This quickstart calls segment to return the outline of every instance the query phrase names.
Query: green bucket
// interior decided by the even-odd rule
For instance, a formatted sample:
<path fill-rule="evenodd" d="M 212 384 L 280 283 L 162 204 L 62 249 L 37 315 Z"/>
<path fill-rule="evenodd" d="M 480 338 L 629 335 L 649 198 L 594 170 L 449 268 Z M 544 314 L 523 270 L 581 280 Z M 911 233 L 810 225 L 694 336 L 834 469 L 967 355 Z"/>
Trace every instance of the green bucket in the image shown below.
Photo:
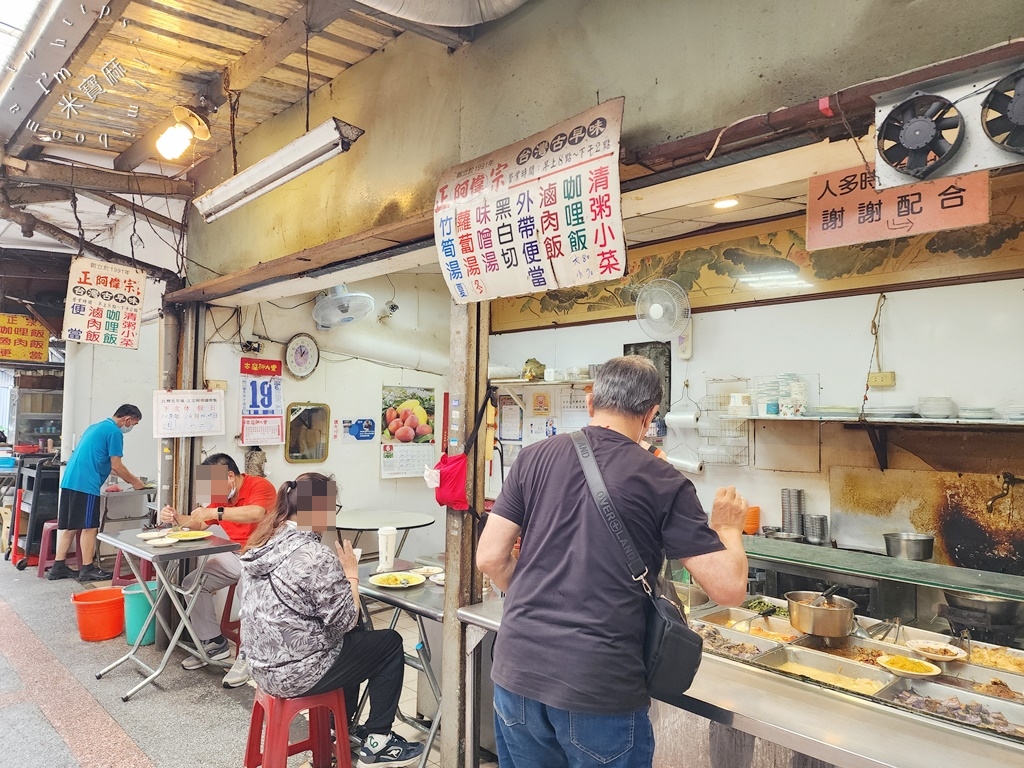
<path fill-rule="evenodd" d="M 124 587 L 124 607 L 126 640 L 129 645 L 134 645 L 141 629 L 152 608 L 143 591 L 143 586 L 137 583 Z M 155 617 L 147 628 L 142 641 L 141 645 L 149 645 L 155 643 L 156 627 L 157 621 Z M 156 599 L 157 581 L 151 581 L 146 583 L 151 599 Z"/>

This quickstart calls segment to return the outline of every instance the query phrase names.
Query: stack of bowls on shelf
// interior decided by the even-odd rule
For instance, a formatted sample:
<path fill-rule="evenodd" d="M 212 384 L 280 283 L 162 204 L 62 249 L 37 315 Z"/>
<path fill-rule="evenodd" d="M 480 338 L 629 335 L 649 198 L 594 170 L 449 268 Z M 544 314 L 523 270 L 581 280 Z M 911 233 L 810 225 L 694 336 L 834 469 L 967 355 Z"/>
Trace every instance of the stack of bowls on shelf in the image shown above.
<path fill-rule="evenodd" d="M 957 414 L 951 397 L 919 397 L 917 412 L 924 418 L 933 419 L 943 419 L 954 418 Z"/>
<path fill-rule="evenodd" d="M 995 408 L 991 407 L 973 406 L 960 406 L 958 415 L 960 419 L 971 420 L 988 420 L 998 418 L 998 414 Z"/>
<path fill-rule="evenodd" d="M 828 518 L 826 515 L 814 514 L 805 514 L 803 517 L 803 533 L 806 542 L 810 544 L 821 545 L 825 544 L 829 541 L 828 532 Z"/>
<path fill-rule="evenodd" d="M 1024 421 L 1024 405 L 1008 405 L 1002 409 L 1003 414 L 1007 420 L 1014 421 Z"/>
<path fill-rule="evenodd" d="M 782 532 L 803 535 L 803 517 L 805 509 L 805 497 L 803 489 L 785 488 L 781 490 L 782 516 Z"/>

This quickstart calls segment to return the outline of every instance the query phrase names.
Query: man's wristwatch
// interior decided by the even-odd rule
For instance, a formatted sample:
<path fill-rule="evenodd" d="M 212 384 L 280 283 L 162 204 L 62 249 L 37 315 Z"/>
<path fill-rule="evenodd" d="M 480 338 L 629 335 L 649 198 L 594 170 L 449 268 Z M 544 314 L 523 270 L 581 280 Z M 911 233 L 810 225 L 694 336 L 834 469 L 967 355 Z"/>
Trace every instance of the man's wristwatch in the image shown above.
<path fill-rule="evenodd" d="M 224 511 L 225 513 L 225 507 L 221 506 L 217 508 L 217 517 L 218 521 L 223 521 Z"/>

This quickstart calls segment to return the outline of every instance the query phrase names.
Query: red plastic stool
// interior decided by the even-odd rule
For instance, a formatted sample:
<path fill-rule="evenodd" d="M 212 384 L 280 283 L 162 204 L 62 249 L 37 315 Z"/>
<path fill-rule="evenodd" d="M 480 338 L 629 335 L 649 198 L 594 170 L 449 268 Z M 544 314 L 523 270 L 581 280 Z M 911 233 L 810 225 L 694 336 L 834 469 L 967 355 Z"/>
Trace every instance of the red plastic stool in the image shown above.
<path fill-rule="evenodd" d="M 51 555 L 51 548 L 55 549 L 56 534 L 58 522 L 54 519 L 44 523 L 42 529 L 38 561 L 37 576 L 44 579 L 46 572 L 55 563 L 55 553 Z M 76 534 L 74 545 L 74 551 L 69 550 L 65 562 L 68 566 L 73 565 L 80 567 L 81 537 L 80 529 Z"/>
<path fill-rule="evenodd" d="M 116 555 L 113 570 L 113 576 L 111 582 L 111 586 L 126 586 L 135 583 L 136 579 L 134 575 L 131 571 L 126 575 L 122 575 L 123 550 L 118 549 Z M 143 560 L 140 562 L 141 572 L 144 580 L 148 582 L 155 578 L 155 572 L 152 564 L 148 561 Z"/>
<path fill-rule="evenodd" d="M 330 737 L 330 712 L 334 715 L 336 737 L 333 751 L 339 768 L 352 768 L 344 693 L 340 688 L 323 694 L 296 698 L 278 698 L 265 693 L 257 687 L 250 723 L 244 764 L 244 768 L 286 768 L 288 757 L 311 749 L 313 768 L 330 768 L 332 752 Z M 303 710 L 309 710 L 309 738 L 293 744 L 288 743 L 290 725 L 295 716 Z"/>
<path fill-rule="evenodd" d="M 236 584 L 231 584 L 226 597 L 220 624 L 221 634 L 230 641 L 235 644 L 236 649 L 240 648 L 240 620 L 232 620 L 231 618 L 235 593 L 236 589 Z"/>

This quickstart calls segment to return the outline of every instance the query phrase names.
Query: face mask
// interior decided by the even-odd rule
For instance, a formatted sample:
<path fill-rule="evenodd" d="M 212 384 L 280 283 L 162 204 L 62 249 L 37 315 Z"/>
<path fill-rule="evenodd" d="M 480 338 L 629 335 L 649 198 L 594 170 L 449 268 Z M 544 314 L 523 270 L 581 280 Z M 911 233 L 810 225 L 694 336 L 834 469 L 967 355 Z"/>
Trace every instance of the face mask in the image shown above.
<path fill-rule="evenodd" d="M 134 427 L 134 425 L 124 425 L 120 427 L 120 431 L 124 434 L 127 434 L 131 432 Z"/>
<path fill-rule="evenodd" d="M 231 500 L 235 495 L 237 489 L 236 488 L 232 488 L 230 492 L 228 494 L 226 499 Z"/>

